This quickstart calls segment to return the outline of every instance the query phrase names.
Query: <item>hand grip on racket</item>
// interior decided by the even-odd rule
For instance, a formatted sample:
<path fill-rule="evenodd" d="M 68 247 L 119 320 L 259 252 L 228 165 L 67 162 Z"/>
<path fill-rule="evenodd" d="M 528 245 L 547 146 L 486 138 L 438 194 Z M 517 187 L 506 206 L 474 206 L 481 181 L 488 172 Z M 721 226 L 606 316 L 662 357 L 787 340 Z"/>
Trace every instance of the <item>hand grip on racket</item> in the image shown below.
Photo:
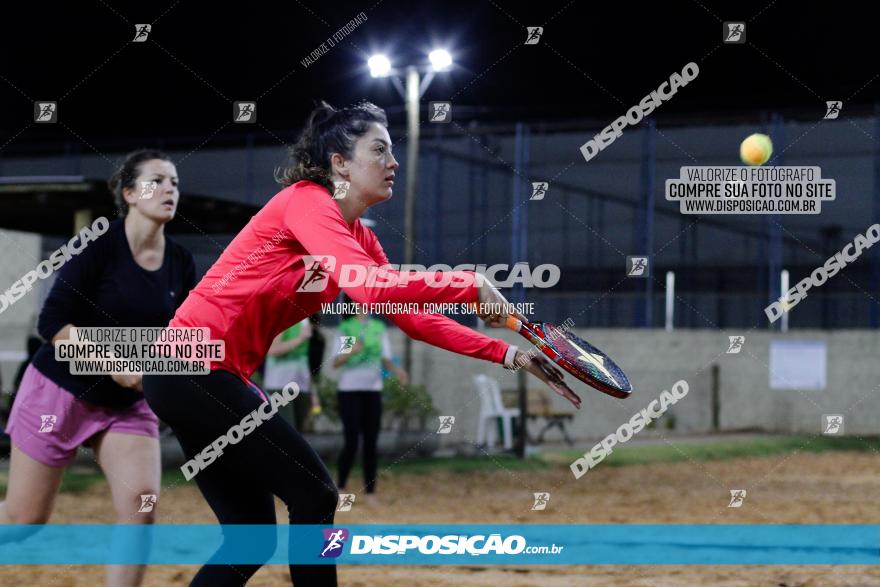
<path fill-rule="evenodd" d="M 527 319 L 511 304 L 504 297 L 494 285 L 486 278 L 481 274 L 477 274 L 479 289 L 479 301 L 470 303 L 478 317 L 484 320 L 488 326 L 497 328 L 504 327 L 506 318 L 510 314 L 521 320 Z"/>
<path fill-rule="evenodd" d="M 524 337 L 541 350 L 551 361 L 583 382 L 600 391 L 614 397 L 623 398 L 629 397 L 632 392 L 632 386 L 623 370 L 602 351 L 577 336 L 569 330 L 544 322 L 530 322 L 512 307 L 504 321 L 505 326 Z"/>
<path fill-rule="evenodd" d="M 579 410 L 582 400 L 566 383 L 562 371 L 542 355 L 517 351 L 514 362 L 546 384 L 558 394 L 572 403 Z M 491 302 L 474 302 L 470 304 L 480 318 L 484 319 L 488 325 L 495 327 L 510 326 L 518 321 L 526 321 L 528 320 L 489 283 L 489 295 L 484 297 L 481 292 L 481 299 L 491 297 L 495 300 Z M 480 303 L 485 303 L 494 306 L 498 304 L 498 308 L 491 307 L 493 311 L 497 309 L 498 313 L 494 314 L 487 312 L 480 314 Z"/>
<path fill-rule="evenodd" d="M 580 409 L 582 401 L 579 395 L 572 390 L 565 381 L 563 372 L 558 368 L 545 356 L 541 354 L 531 354 L 518 350 L 514 360 L 517 365 L 531 373 L 546 384 L 558 394 L 569 401 L 578 409 Z"/>

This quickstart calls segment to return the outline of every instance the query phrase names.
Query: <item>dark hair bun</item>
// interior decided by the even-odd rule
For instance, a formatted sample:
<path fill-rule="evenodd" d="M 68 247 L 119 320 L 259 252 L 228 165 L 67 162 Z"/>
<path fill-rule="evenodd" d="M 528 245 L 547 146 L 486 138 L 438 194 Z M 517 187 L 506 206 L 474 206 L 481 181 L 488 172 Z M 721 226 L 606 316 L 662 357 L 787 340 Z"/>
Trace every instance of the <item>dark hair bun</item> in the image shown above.
<path fill-rule="evenodd" d="M 321 100 L 310 113 L 297 141 L 289 150 L 289 163 L 286 167 L 276 170 L 275 177 L 276 181 L 286 187 L 304 179 L 326 187 L 331 194 L 334 190 L 331 173 L 330 157 L 334 153 L 339 153 L 348 159 L 352 158 L 354 142 L 368 131 L 370 124 L 377 123 L 387 126 L 387 118 L 385 112 L 373 103 L 364 101 L 342 109 L 336 109 L 325 101 Z"/>

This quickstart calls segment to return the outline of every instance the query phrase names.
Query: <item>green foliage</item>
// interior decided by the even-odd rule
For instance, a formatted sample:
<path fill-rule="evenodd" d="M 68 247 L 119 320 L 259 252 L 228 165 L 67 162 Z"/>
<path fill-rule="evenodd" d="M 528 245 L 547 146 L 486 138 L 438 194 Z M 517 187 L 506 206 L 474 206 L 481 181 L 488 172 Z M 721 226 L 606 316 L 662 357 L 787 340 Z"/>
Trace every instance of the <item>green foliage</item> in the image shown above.
<path fill-rule="evenodd" d="M 320 375 L 317 382 L 317 391 L 322 410 L 320 414 L 333 422 L 338 422 L 339 420 L 336 381 L 323 375 Z"/>
<path fill-rule="evenodd" d="M 99 472 L 83 471 L 67 471 L 63 477 L 59 492 L 64 493 L 78 494 L 86 491 L 95 484 L 104 482 L 105 478 L 103 474 Z M 7 491 L 8 475 L 4 475 L 0 480 L 0 495 L 4 495 Z"/>
<path fill-rule="evenodd" d="M 602 466 L 622 466 L 635 464 L 666 463 L 688 461 L 710 461 L 737 458 L 760 457 L 800 452 L 817 453 L 832 451 L 844 451 L 877 452 L 880 447 L 880 438 L 866 438 L 819 436 L 775 436 L 750 439 L 724 439 L 695 442 L 673 438 L 669 439 L 674 446 L 668 444 L 642 445 L 635 444 L 614 447 L 613 453 L 603 461 Z M 566 459 L 583 456 L 583 451 L 567 450 L 557 454 Z"/>
<path fill-rule="evenodd" d="M 383 389 L 383 409 L 389 423 L 399 422 L 402 429 L 410 429 L 412 425 L 417 423 L 418 429 L 423 429 L 427 418 L 436 413 L 431 398 L 424 385 L 402 384 L 395 378 L 389 378 L 384 380 Z M 336 381 L 325 376 L 321 376 L 317 384 L 317 389 L 322 408 L 322 414 L 334 423 L 339 421 Z"/>
<path fill-rule="evenodd" d="M 557 465 L 544 459 L 542 455 L 531 456 L 523 459 L 511 455 L 501 454 L 494 454 L 490 456 L 481 455 L 475 456 L 457 456 L 440 458 L 432 457 L 409 458 L 395 462 L 394 466 L 386 469 L 389 475 L 424 475 L 439 471 L 445 471 L 458 474 L 467 474 L 483 472 L 496 467 L 509 471 L 532 471 L 545 470 Z"/>
<path fill-rule="evenodd" d="M 383 409 L 388 413 L 390 422 L 396 421 L 400 423 L 400 429 L 408 430 L 413 420 L 417 421 L 419 430 L 424 429 L 427 418 L 436 413 L 431 397 L 427 392 L 424 385 L 402 384 L 395 377 L 384 380 L 383 395 Z"/>

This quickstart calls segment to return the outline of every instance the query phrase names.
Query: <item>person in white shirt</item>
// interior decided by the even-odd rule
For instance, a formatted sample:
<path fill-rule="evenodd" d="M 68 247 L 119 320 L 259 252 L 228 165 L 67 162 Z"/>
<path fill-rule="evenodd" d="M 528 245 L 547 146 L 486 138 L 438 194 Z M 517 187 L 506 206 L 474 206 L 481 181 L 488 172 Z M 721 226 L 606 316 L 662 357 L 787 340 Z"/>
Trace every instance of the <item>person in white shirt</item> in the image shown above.
<path fill-rule="evenodd" d="M 338 487 L 341 493 L 345 489 L 361 436 L 363 439 L 363 466 L 365 491 L 367 495 L 375 494 L 377 470 L 377 445 L 382 413 L 383 366 L 403 384 L 408 384 L 409 377 L 405 371 L 393 363 L 389 337 L 383 322 L 372 318 L 365 312 L 345 317 L 340 323 L 336 354 L 333 365 L 341 371 L 337 385 L 338 408 L 344 431 L 344 446 L 338 462 Z"/>

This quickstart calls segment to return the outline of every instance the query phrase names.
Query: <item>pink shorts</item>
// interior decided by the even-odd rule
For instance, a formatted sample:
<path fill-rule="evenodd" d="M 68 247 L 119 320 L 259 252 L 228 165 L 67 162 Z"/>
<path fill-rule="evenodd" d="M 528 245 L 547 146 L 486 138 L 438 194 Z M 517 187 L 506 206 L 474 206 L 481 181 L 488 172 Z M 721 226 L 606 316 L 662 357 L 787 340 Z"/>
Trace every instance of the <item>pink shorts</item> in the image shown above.
<path fill-rule="evenodd" d="M 128 407 L 120 410 L 98 406 L 77 400 L 71 393 L 58 386 L 30 364 L 26 370 L 16 396 L 6 429 L 15 446 L 34 459 L 48 466 L 59 467 L 67 465 L 75 456 L 79 445 L 88 445 L 96 435 L 107 431 L 151 437 L 158 437 L 158 419 L 143 399 Z"/>

